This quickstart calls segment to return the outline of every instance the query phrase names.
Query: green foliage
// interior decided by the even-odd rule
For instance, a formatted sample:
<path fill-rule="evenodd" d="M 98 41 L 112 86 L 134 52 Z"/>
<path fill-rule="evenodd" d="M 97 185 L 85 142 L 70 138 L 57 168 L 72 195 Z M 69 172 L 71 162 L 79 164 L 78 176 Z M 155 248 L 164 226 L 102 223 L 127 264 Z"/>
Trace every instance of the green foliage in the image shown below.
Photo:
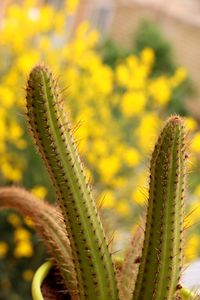
<path fill-rule="evenodd" d="M 170 43 L 164 38 L 162 33 L 157 24 L 152 22 L 148 20 L 143 20 L 140 25 L 134 38 L 134 40 L 133 45 L 136 52 L 137 53 L 138 53 L 143 49 L 147 47 L 149 47 L 153 49 L 155 53 L 156 59 L 157 57 L 156 62 L 153 67 L 153 71 L 155 74 L 159 74 L 164 72 L 166 73 L 170 73 L 174 71 L 175 67 L 175 65 L 172 56 L 172 51 Z"/>
<path fill-rule="evenodd" d="M 108 39 L 102 43 L 98 48 L 98 52 L 99 50 L 103 58 L 103 62 L 108 65 L 114 68 L 119 61 L 120 63 L 120 60 L 126 58 L 130 51 L 126 50 L 119 46 L 113 41 L 110 39 Z"/>

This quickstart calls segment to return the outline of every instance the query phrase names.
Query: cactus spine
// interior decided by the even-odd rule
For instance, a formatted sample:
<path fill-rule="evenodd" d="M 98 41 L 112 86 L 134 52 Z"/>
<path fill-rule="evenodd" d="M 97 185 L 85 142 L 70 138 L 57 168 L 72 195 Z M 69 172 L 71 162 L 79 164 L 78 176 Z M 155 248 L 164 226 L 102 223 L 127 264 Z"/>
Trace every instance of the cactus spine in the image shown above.
<path fill-rule="evenodd" d="M 106 241 L 105 236 L 95 205 L 89 186 L 86 182 L 83 168 L 76 150 L 76 146 L 71 133 L 70 124 L 61 104 L 61 97 L 56 82 L 46 67 L 40 66 L 36 66 L 32 71 L 29 78 L 27 88 L 27 112 L 32 133 L 38 149 L 48 169 L 57 193 L 58 200 L 62 210 L 73 253 L 73 258 L 77 275 L 78 287 L 80 295 L 80 299 L 95 300 L 93 299 L 105 300 L 110 299 L 114 300 L 118 299 L 118 295 L 113 265 Z"/>
<path fill-rule="evenodd" d="M 185 154 L 185 135 L 183 122 L 181 118 L 177 116 L 172 116 L 167 122 L 159 138 L 152 155 L 150 170 L 150 181 L 148 207 L 144 242 L 143 247 L 142 256 L 135 288 L 132 300 L 169 300 L 174 299 L 176 290 L 179 280 L 182 263 L 182 243 L 183 221 L 183 206 L 184 188 L 185 166 L 186 155 Z"/>

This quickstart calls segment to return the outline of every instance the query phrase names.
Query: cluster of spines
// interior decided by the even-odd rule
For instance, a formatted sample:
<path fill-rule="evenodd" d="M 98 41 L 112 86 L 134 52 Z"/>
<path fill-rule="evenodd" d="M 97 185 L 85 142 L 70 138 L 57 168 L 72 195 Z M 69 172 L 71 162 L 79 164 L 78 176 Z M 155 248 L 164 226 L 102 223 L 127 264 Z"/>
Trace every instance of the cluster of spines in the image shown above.
<path fill-rule="evenodd" d="M 147 217 L 145 232 L 145 237 L 139 271 L 133 296 L 133 300 L 164 300 L 173 299 L 179 280 L 182 263 L 182 244 L 183 222 L 183 208 L 185 165 L 185 134 L 184 125 L 182 119 L 177 116 L 174 116 L 169 119 L 160 136 L 153 152 L 150 170 L 150 178 L 149 199 Z"/>
<path fill-rule="evenodd" d="M 8 208 L 16 210 L 25 216 L 29 216 L 33 222 L 36 229 L 39 234 L 43 239 L 48 248 L 50 253 L 51 253 L 52 257 L 60 271 L 62 278 L 67 290 L 72 295 L 72 299 L 78 299 L 77 292 L 77 284 L 74 267 L 72 259 L 71 247 L 65 230 L 65 226 L 63 220 L 60 210 L 44 202 L 39 200 L 34 196 L 27 191 L 21 188 L 14 187 L 10 188 L 0 188 L 0 209 Z"/>
<path fill-rule="evenodd" d="M 113 300 L 118 299 L 118 295 L 113 265 L 106 241 L 102 226 L 96 210 L 95 204 L 84 174 L 83 169 L 70 128 L 70 124 L 65 114 L 61 105 L 61 100 L 57 85 L 51 74 L 46 67 L 40 66 L 36 66 L 32 71 L 29 78 L 27 88 L 27 113 L 32 133 L 38 149 L 48 169 L 57 193 L 58 200 L 61 207 L 69 236 L 73 254 L 73 259 L 77 275 L 78 287 L 80 295 L 80 299 L 99 299 L 104 300 L 111 299 Z"/>

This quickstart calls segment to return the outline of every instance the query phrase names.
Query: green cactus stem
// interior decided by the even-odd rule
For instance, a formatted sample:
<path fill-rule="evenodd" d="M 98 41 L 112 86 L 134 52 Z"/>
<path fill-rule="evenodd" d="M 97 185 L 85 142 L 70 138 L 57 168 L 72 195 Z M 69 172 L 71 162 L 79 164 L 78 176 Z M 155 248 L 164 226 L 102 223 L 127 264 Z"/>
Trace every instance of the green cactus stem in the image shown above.
<path fill-rule="evenodd" d="M 80 299 L 95 300 L 93 299 L 106 300 L 110 299 L 114 300 L 118 299 L 117 287 L 112 260 L 108 248 L 104 233 L 96 208 L 89 185 L 86 180 L 82 164 L 78 155 L 75 143 L 72 134 L 69 120 L 63 109 L 62 100 L 57 84 L 57 82 L 47 68 L 43 66 L 36 66 L 31 72 L 28 80 L 27 89 L 27 113 L 32 134 L 40 154 L 47 167 L 57 193 L 57 197 L 62 211 L 69 236 L 74 258 L 73 257 L 78 280 L 78 289 L 80 293 Z"/>
<path fill-rule="evenodd" d="M 185 147 L 185 133 L 183 120 L 177 116 L 172 116 L 167 122 L 161 133 L 152 155 L 150 171 L 150 178 L 149 199 L 144 242 L 141 261 L 132 300 L 170 300 L 174 299 L 175 294 L 179 281 L 182 264 L 182 246 L 184 193 L 185 187 L 185 162 L 186 158 Z"/>
<path fill-rule="evenodd" d="M 29 216 L 33 222 L 35 227 L 37 231 L 43 239 L 49 250 L 53 258 L 61 273 L 66 289 L 70 294 L 73 300 L 78 299 L 77 290 L 77 285 L 76 274 L 74 269 L 74 265 L 72 259 L 72 254 L 70 245 L 65 228 L 65 226 L 60 210 L 38 199 L 27 191 L 21 188 L 14 187 L 10 188 L 0 188 L 0 209 L 6 209 L 4 208 L 15 209 L 20 213 L 25 216 Z"/>

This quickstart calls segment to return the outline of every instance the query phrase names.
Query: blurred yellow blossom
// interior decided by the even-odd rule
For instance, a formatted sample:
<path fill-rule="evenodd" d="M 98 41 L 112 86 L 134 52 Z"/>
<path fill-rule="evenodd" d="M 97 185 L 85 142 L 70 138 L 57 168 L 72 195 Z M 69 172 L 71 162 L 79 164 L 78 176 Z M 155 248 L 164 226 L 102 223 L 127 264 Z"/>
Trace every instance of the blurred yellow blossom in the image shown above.
<path fill-rule="evenodd" d="M 141 186 L 139 187 L 140 186 L 136 187 L 135 187 L 132 193 L 132 198 L 133 202 L 138 204 L 140 205 L 144 205 L 146 203 L 147 199 L 146 195 L 145 195 Z"/>
<path fill-rule="evenodd" d="M 198 185 L 197 185 L 194 191 L 194 194 L 199 197 L 200 197 L 200 184 Z"/>
<path fill-rule="evenodd" d="M 16 246 L 14 250 L 14 255 L 17 257 L 31 257 L 33 254 L 33 248 L 31 242 L 28 240 L 21 240 L 23 241 L 19 241 Z"/>
<path fill-rule="evenodd" d="M 113 155 L 110 155 L 110 156 L 100 159 L 99 160 L 98 164 L 98 168 L 102 178 L 100 179 L 104 182 L 107 183 L 111 180 L 113 176 L 115 176 L 118 171 L 120 167 L 120 165 L 119 158 Z"/>
<path fill-rule="evenodd" d="M 27 240 L 30 238 L 30 232 L 27 230 L 21 227 L 20 227 L 16 229 L 14 233 L 14 238 L 16 241 L 20 241 Z"/>
<path fill-rule="evenodd" d="M 187 70 L 183 67 L 180 67 L 176 69 L 175 73 L 171 78 L 171 80 L 170 80 L 173 87 L 176 87 L 180 85 L 188 76 Z"/>
<path fill-rule="evenodd" d="M 35 186 L 31 191 L 33 194 L 34 195 L 40 199 L 40 200 L 44 200 L 44 199 L 46 196 L 48 191 L 47 190 L 44 186 Z"/>
<path fill-rule="evenodd" d="M 33 270 L 29 269 L 28 269 L 24 271 L 23 270 L 22 276 L 25 281 L 31 281 L 33 277 L 34 273 Z"/>
<path fill-rule="evenodd" d="M 129 77 L 129 73 L 126 67 L 126 66 L 121 64 L 120 66 L 119 64 L 116 70 L 116 76 L 118 81 L 120 85 L 125 86 L 126 86 L 126 84 L 130 78 Z"/>
<path fill-rule="evenodd" d="M 155 53 L 154 53 L 153 49 L 149 48 L 144 48 L 141 52 L 141 54 L 140 55 L 143 62 L 149 65 L 152 65 L 154 61 L 155 57 Z"/>
<path fill-rule="evenodd" d="M 151 149 L 157 137 L 157 134 L 159 130 L 161 125 L 161 121 L 159 117 L 154 113 L 147 113 L 143 115 L 142 114 L 139 125 L 135 131 L 136 131 L 136 135 L 141 148 L 144 151 L 146 151 Z"/>
<path fill-rule="evenodd" d="M 191 261 L 195 259 L 198 255 L 199 253 L 199 249 L 200 243 L 199 236 L 197 234 L 193 234 L 189 236 L 186 243 L 184 248 L 185 256 L 187 261 Z"/>
<path fill-rule="evenodd" d="M 0 241 L 0 258 L 5 256 L 7 254 L 8 248 L 8 244 L 6 242 Z"/>
<path fill-rule="evenodd" d="M 170 99 L 171 95 L 171 86 L 169 81 L 166 76 L 161 76 L 157 78 L 152 80 L 149 85 L 149 92 L 156 104 L 158 104 L 162 106 L 167 104 Z"/>
<path fill-rule="evenodd" d="M 191 117 L 185 117 L 184 119 L 187 131 L 188 130 L 193 131 L 197 129 L 198 125 L 195 119 Z"/>
<path fill-rule="evenodd" d="M 26 216 L 25 218 L 24 216 L 24 221 L 27 226 L 31 228 L 34 228 L 34 223 L 30 217 Z"/>
<path fill-rule="evenodd" d="M 199 153 L 200 151 L 200 132 L 197 132 L 193 137 L 191 141 L 190 148 L 192 151 L 197 152 Z"/>
<path fill-rule="evenodd" d="M 200 212 L 199 199 L 197 200 L 192 202 L 189 207 L 189 212 L 190 210 L 189 216 L 186 220 L 189 225 L 193 225 L 198 222 L 199 222 L 200 216 Z M 198 196 L 199 191 L 199 187 L 198 186 L 195 192 L 196 196 Z"/>
<path fill-rule="evenodd" d="M 114 207 L 116 202 L 113 192 L 109 190 L 105 190 L 102 196 L 102 204 L 104 208 L 112 208 Z"/>
<path fill-rule="evenodd" d="M 11 225 L 12 223 L 12 226 L 16 227 L 21 225 L 21 221 L 20 217 L 16 214 L 14 213 L 10 213 L 7 218 L 8 221 Z"/>
<path fill-rule="evenodd" d="M 140 163 L 140 158 L 141 160 L 139 152 L 136 148 L 128 148 L 124 151 L 124 155 L 123 157 L 126 164 L 130 167 L 134 167 Z"/>
<path fill-rule="evenodd" d="M 0 86 L 0 97 L 1 105 L 2 105 L 6 108 L 10 108 L 14 103 L 14 96 L 12 92 L 9 87 L 5 85 L 6 86 Z"/>
<path fill-rule="evenodd" d="M 127 216 L 129 215 L 131 211 L 130 212 L 130 207 L 126 200 L 118 200 L 115 207 L 116 210 L 120 216 Z"/>
<path fill-rule="evenodd" d="M 145 94 L 141 92 L 133 92 L 129 91 L 131 92 L 126 92 L 123 96 L 121 100 L 121 109 L 124 115 L 129 118 L 130 117 L 140 114 L 144 110 L 147 98 L 146 100 L 146 98 Z"/>
<path fill-rule="evenodd" d="M 11 166 L 9 163 L 5 162 L 1 164 L 1 171 L 4 176 L 8 179 L 16 182 L 20 181 L 22 177 L 22 174 L 20 170 L 15 167 Z"/>

